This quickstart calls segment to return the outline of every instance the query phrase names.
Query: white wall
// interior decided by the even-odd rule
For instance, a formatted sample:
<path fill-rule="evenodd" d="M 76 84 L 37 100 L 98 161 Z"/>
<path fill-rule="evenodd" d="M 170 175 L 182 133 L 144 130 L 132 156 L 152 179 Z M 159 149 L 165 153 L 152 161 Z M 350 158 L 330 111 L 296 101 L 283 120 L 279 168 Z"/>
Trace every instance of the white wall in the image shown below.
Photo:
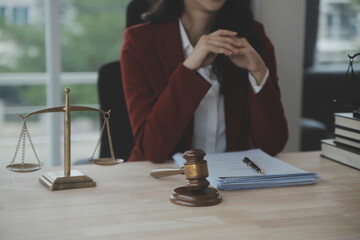
<path fill-rule="evenodd" d="M 267 34 L 274 44 L 277 62 L 278 72 L 282 97 L 282 101 L 284 105 L 285 111 L 289 126 L 289 140 L 284 151 L 288 152 L 299 151 L 300 147 L 300 129 L 301 107 L 302 80 L 303 72 L 303 59 L 304 45 L 305 23 L 305 11 L 306 1 L 292 0 L 254 0 L 254 10 L 255 18 L 264 24 Z"/>

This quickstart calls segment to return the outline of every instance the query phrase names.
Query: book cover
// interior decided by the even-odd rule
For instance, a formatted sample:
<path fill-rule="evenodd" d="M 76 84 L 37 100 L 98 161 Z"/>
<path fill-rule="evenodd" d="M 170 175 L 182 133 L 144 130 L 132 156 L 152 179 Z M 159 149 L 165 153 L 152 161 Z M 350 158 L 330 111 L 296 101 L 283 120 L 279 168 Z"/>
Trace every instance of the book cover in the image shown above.
<path fill-rule="evenodd" d="M 353 113 L 349 112 L 347 113 L 336 113 L 334 114 L 335 120 L 335 125 L 344 127 L 357 130 L 360 131 L 360 119 L 353 116 Z"/>
<path fill-rule="evenodd" d="M 357 148 L 349 147 L 344 145 L 338 144 L 333 140 L 335 139 L 326 139 L 321 141 L 321 155 L 332 160 L 333 160 L 360 170 L 360 150 L 356 149 Z"/>

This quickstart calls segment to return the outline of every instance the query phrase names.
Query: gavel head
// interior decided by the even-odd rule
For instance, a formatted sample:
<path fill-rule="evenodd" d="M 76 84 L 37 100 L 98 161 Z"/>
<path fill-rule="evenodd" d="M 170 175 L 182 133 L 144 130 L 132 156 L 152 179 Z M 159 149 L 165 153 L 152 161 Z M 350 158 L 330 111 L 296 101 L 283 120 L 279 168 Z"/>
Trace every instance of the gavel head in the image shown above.
<path fill-rule="evenodd" d="M 190 181 L 187 183 L 186 187 L 190 190 L 198 190 L 207 188 L 209 186 L 209 182 L 205 179 L 208 177 L 208 172 L 207 161 L 203 159 L 206 154 L 205 152 L 199 149 L 195 149 L 193 150 L 189 150 L 184 153 L 183 156 L 187 162 L 184 165 L 185 178 Z"/>

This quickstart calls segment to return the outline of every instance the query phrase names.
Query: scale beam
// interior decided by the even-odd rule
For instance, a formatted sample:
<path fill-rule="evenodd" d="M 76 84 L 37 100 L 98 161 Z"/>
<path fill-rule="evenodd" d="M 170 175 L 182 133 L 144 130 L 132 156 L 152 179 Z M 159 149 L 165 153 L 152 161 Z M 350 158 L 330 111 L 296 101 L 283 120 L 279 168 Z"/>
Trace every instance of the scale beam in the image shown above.
<path fill-rule="evenodd" d="M 58 106 L 60 107 L 55 107 L 43 109 L 29 113 L 25 115 L 20 114 L 20 117 L 24 119 L 29 117 L 32 115 L 45 113 L 64 112 L 65 112 L 65 106 Z M 89 107 L 83 106 L 71 106 L 71 104 L 68 108 L 70 112 L 75 111 L 93 111 L 102 113 L 104 115 L 108 112 L 102 111 L 104 110 Z"/>

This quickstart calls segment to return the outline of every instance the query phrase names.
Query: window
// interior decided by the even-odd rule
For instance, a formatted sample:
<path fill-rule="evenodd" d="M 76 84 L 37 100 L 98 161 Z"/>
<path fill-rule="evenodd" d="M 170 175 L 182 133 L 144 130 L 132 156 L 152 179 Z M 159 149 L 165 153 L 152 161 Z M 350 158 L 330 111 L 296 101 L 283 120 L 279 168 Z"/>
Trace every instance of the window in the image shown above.
<path fill-rule="evenodd" d="M 4 20 L 5 16 L 5 7 L 0 6 L 0 19 L 3 20 Z"/>
<path fill-rule="evenodd" d="M 348 54 L 353 55 L 360 51 L 360 0 L 307 0 L 306 32 L 305 45 L 304 73 L 302 93 L 302 116 L 308 118 L 316 120 L 326 124 L 328 130 L 329 138 L 332 137 L 334 125 L 334 113 L 339 112 L 352 112 L 356 107 L 342 104 L 336 104 L 333 99 L 344 96 L 352 96 L 354 87 L 348 92 L 349 77 L 346 74 L 349 63 Z M 354 66 L 355 73 L 360 74 L 360 67 L 358 57 Z M 305 129 L 304 134 L 309 129 Z"/>
<path fill-rule="evenodd" d="M 103 64 L 108 61 L 118 59 L 123 32 L 125 24 L 125 11 L 129 0 L 109 0 L 105 1 L 93 0 L 62 0 L 62 26 L 61 33 L 62 39 L 61 43 L 62 61 L 62 68 L 64 72 L 90 72 L 98 69 Z"/>
<path fill-rule="evenodd" d="M 360 0 L 320 0 L 319 12 L 318 33 L 315 58 L 315 65 L 323 65 L 346 64 L 348 60 L 347 55 L 349 54 L 353 55 L 355 53 L 360 51 Z"/>
<path fill-rule="evenodd" d="M 9 162 L 1 162 L 0 167 L 10 162 L 14 153 L 22 122 L 18 114 L 24 114 L 48 107 L 47 93 L 51 87 L 52 81 L 48 80 L 50 73 L 46 66 L 47 62 L 46 31 L 48 4 L 58 3 L 55 8 L 60 13 L 56 15 L 48 14 L 51 19 L 60 23 L 60 39 L 61 58 L 56 55 L 50 55 L 52 59 L 61 59 L 60 88 L 51 93 L 57 93 L 63 97 L 63 87 L 71 88 L 70 100 L 72 105 L 84 105 L 98 108 L 96 83 L 97 72 L 101 65 L 118 59 L 125 25 L 125 13 L 127 5 L 130 0 L 109 0 L 105 1 L 93 0 L 12 0 L 0 3 L 0 150 L 3 160 L 8 160 Z M 99 117 L 97 113 L 87 113 L 77 112 L 72 114 L 72 161 L 89 158 L 96 145 L 99 134 Z M 48 130 L 49 120 L 48 114 L 32 115 L 28 121 L 28 126 L 31 136 L 40 159 L 47 165 L 62 164 L 63 156 L 59 156 L 61 163 L 53 161 L 48 135 L 53 134 Z M 33 155 L 29 152 L 29 161 L 32 161 Z M 63 127 L 62 119 L 59 128 Z M 17 161 L 21 158 L 18 153 Z M 58 118 L 63 119 L 61 113 Z"/>
<path fill-rule="evenodd" d="M 12 23 L 15 25 L 22 25 L 27 23 L 28 21 L 28 9 L 25 7 L 15 7 L 13 8 L 12 19 Z"/>

